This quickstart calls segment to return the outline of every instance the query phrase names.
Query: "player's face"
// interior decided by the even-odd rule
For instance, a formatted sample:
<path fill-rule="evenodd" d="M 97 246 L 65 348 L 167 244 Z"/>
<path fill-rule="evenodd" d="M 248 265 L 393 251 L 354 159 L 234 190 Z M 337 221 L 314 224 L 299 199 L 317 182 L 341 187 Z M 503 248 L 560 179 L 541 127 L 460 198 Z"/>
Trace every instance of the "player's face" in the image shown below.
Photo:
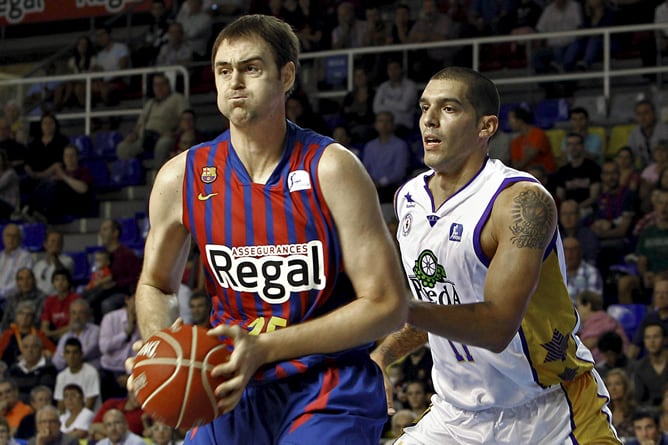
<path fill-rule="evenodd" d="M 214 70 L 217 93 L 218 108 L 223 115 L 229 119 L 231 125 L 242 127 L 278 114 L 283 115 L 285 103 L 285 94 L 292 85 L 294 78 L 294 65 L 290 63 L 281 69 L 281 73 L 277 68 L 272 54 L 266 43 L 259 39 L 223 40 L 216 53 Z"/>
<path fill-rule="evenodd" d="M 420 129 L 423 137 L 424 155 L 425 164 L 437 171 L 457 171 L 463 163 L 480 145 L 478 124 L 475 111 L 466 97 L 467 89 L 466 85 L 458 81 L 448 79 L 430 80 L 420 99 Z"/>

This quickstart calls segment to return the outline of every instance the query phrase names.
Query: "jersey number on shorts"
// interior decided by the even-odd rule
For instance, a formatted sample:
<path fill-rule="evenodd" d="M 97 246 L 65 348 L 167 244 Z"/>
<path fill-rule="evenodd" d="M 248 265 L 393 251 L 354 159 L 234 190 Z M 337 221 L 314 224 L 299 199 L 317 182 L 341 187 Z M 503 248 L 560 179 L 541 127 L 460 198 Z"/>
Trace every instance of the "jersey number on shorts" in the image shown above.
<path fill-rule="evenodd" d="M 287 326 L 287 320 L 280 317 L 273 316 L 268 319 L 264 317 L 259 317 L 249 324 L 250 331 L 249 334 L 252 335 L 258 335 L 261 333 L 272 332 L 279 328 Z"/>
<path fill-rule="evenodd" d="M 467 346 L 463 344 L 457 344 L 459 348 L 453 342 L 449 340 L 449 343 L 455 355 L 456 359 L 460 362 L 464 361 L 473 362 L 474 360 Z M 465 356 L 460 353 L 458 349 L 463 349 Z"/>

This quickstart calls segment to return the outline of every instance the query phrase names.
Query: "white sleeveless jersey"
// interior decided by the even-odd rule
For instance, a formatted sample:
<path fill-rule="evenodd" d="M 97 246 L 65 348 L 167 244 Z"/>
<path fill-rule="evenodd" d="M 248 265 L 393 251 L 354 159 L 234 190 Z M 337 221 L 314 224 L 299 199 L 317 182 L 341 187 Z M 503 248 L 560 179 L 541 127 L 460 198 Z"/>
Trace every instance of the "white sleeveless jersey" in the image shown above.
<path fill-rule="evenodd" d="M 434 362 L 432 377 L 435 389 L 441 399 L 461 409 L 478 410 L 494 407 L 506 408 L 518 406 L 592 369 L 593 361 L 591 354 L 575 335 L 580 320 L 564 285 L 566 275 L 560 236 L 555 232 L 552 243 L 546 250 L 540 279 L 519 330 L 505 350 L 500 353 L 458 343 L 430 333 L 429 340 Z M 484 300 L 484 285 L 490 259 L 485 256 L 480 245 L 481 230 L 488 218 L 496 198 L 503 189 L 518 181 L 537 181 L 530 175 L 507 167 L 497 160 L 488 160 L 471 181 L 436 209 L 426 182 L 435 172 L 428 171 L 409 181 L 397 191 L 395 205 L 399 221 L 397 236 L 401 250 L 402 262 L 413 294 L 416 299 L 442 305 L 477 303 Z"/>

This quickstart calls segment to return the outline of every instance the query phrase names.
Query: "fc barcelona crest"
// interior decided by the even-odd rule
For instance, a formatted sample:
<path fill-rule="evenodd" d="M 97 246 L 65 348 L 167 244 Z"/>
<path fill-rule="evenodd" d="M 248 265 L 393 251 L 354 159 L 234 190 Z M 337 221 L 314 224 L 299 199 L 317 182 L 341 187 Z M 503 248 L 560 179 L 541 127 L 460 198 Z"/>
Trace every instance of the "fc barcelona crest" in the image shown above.
<path fill-rule="evenodd" d="M 206 183 L 210 183 L 214 182 L 217 178 L 217 168 L 214 166 L 208 166 L 202 168 L 201 178 L 202 182 Z"/>

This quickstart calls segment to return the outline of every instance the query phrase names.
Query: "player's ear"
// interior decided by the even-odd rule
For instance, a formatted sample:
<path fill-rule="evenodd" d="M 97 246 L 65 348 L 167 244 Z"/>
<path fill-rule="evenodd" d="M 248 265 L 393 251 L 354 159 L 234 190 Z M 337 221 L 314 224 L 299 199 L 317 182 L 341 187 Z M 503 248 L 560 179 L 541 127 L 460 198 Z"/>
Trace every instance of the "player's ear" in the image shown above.
<path fill-rule="evenodd" d="M 486 115 L 481 118 L 480 122 L 479 137 L 484 138 L 489 138 L 495 134 L 498 129 L 499 124 L 498 117 L 494 115 Z"/>
<path fill-rule="evenodd" d="M 292 89 L 294 85 L 296 77 L 296 67 L 294 62 L 288 62 L 281 68 L 281 78 L 283 85 L 284 93 L 286 93 Z"/>

